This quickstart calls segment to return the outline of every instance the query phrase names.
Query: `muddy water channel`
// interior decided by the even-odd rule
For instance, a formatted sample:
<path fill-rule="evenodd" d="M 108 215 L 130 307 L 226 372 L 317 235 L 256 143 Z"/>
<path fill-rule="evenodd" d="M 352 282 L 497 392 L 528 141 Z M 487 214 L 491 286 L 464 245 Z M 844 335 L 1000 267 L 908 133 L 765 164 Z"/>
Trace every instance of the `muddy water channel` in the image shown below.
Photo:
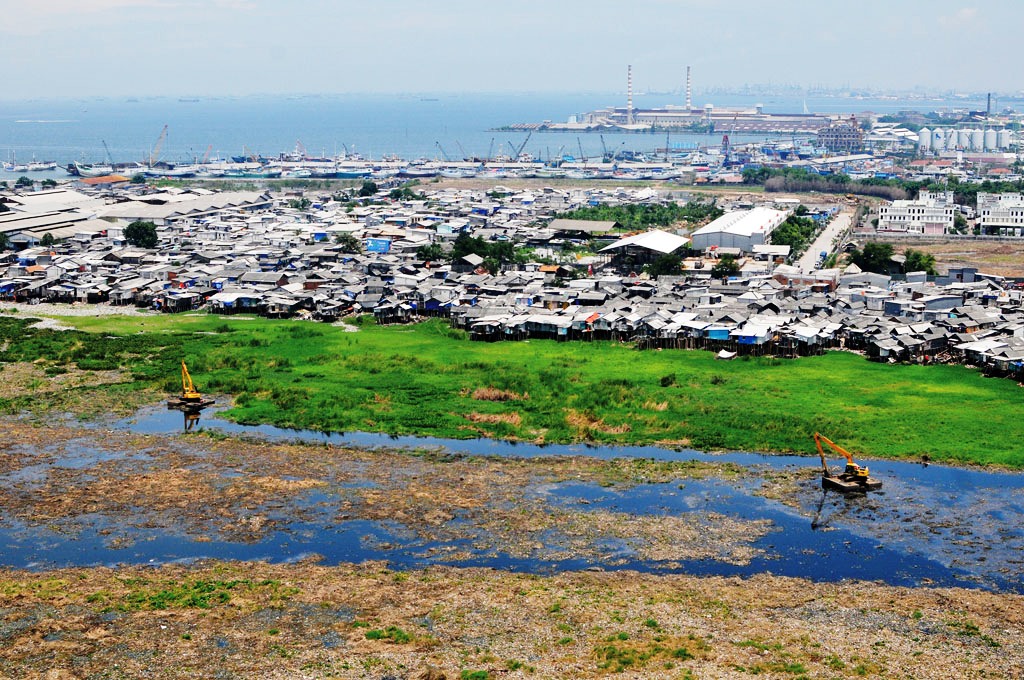
<path fill-rule="evenodd" d="M 492 567 L 540 573 L 572 569 L 630 569 L 661 573 L 744 575 L 767 572 L 822 581 L 869 579 L 896 585 L 954 585 L 1024 593 L 1024 475 L 885 461 L 867 461 L 884 489 L 874 494 L 844 496 L 820 489 L 815 458 L 747 453 L 716 454 L 648 447 L 539 446 L 482 440 L 461 441 L 355 433 L 332 435 L 237 425 L 208 412 L 189 434 L 183 434 L 182 413 L 151 408 L 128 420 L 106 425 L 39 428 L 10 421 L 14 441 L 0 452 L 0 559 L 5 566 L 35 568 L 122 563 L 155 564 L 209 558 L 287 562 L 318 555 L 325 564 L 383 559 L 396 569 L 439 564 Z"/>

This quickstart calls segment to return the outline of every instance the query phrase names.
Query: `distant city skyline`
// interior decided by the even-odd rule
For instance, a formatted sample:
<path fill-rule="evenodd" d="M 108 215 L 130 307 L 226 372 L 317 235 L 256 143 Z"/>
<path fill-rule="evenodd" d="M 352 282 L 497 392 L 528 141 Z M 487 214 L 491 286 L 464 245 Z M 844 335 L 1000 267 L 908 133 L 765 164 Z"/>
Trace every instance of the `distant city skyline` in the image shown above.
<path fill-rule="evenodd" d="M 242 96 L 252 94 L 432 92 L 624 92 L 627 65 L 632 65 L 635 91 L 677 91 L 684 85 L 686 65 L 692 65 L 695 91 L 741 87 L 745 84 L 882 90 L 1024 94 L 1024 72 L 1009 66 L 1024 18 L 1024 3 L 1008 0 L 970 3 L 958 0 L 834 3 L 802 0 L 710 2 L 691 0 L 636 0 L 631 3 L 580 0 L 496 2 L 472 0 L 378 0 L 358 3 L 311 0 L 44 0 L 35 3 L 6 0 L 0 30 L 0 60 L 5 66 L 0 98 L 119 96 Z"/>

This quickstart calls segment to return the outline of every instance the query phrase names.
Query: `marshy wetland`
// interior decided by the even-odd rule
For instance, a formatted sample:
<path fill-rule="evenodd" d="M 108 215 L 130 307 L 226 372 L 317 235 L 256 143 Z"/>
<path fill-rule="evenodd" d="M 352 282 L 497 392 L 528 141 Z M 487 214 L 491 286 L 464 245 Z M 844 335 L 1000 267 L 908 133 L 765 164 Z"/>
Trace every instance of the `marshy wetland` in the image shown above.
<path fill-rule="evenodd" d="M 573 348 L 537 342 L 522 356 L 449 336 L 442 326 L 344 331 L 310 324 L 199 317 L 74 318 L 88 333 L 34 327 L 4 316 L 1 372 L 5 438 L 0 446 L 0 537 L 6 569 L 0 573 L 0 672 L 13 677 L 183 677 L 216 668 L 221 677 L 597 677 L 617 671 L 628 677 L 1012 677 L 1020 666 L 1024 539 L 1021 464 L 994 425 L 1019 416 L 1015 384 L 983 379 L 968 371 L 921 373 L 890 366 L 890 383 L 859 357 L 831 355 L 810 361 L 714 363 L 692 353 L 641 353 L 619 346 Z M 868 438 L 900 395 L 900 429 L 932 412 L 933 426 L 895 452 L 909 460 L 866 460 L 886 485 L 878 495 L 843 497 L 819 489 L 815 457 L 700 451 L 696 448 L 809 452 L 809 445 L 792 432 L 778 435 L 793 446 L 756 447 L 751 440 L 812 424 L 815 414 L 858 378 L 863 387 L 833 417 L 836 429 Z M 200 388 L 216 392 L 224 410 L 204 414 L 198 430 L 180 433 L 182 416 L 156 403 L 174 389 L 175 362 L 185 355 Z M 746 443 L 718 447 L 703 441 L 716 413 L 732 424 L 716 437 L 739 437 L 744 410 L 753 424 Z M 998 469 L 919 464 L 916 456 L 929 449 L 941 458 L 1000 464 Z M 958 380 L 965 386 L 957 409 L 933 410 Z M 541 376 L 529 361 L 564 367 L 564 385 Z M 754 403 L 768 393 L 781 414 L 775 423 Z M 665 420 L 622 417 L 650 402 Z M 312 423 L 318 407 L 344 393 L 327 420 Z M 996 408 L 985 428 L 967 426 L 981 408 Z M 930 439 L 950 438 L 961 427 L 960 440 L 930 449 Z M 244 422 L 312 428 L 305 432 L 248 425 Z M 406 418 L 419 403 L 421 427 Z M 504 435 L 510 442 L 458 437 Z M 338 432 L 375 429 L 388 435 Z M 523 364 L 511 377 L 505 362 Z"/>

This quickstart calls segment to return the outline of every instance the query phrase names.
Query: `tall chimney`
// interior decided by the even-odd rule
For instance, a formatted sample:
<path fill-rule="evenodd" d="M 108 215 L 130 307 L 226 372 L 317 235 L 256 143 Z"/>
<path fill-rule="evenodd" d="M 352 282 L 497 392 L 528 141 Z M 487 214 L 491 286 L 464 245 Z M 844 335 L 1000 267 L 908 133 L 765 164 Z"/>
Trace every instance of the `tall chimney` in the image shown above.
<path fill-rule="evenodd" d="M 686 71 L 686 94 L 685 107 L 687 111 L 692 110 L 692 91 L 691 68 L 688 64 Z"/>
<path fill-rule="evenodd" d="M 634 121 L 633 106 L 632 74 L 631 69 L 631 65 L 627 65 L 627 124 L 632 125 Z"/>
<path fill-rule="evenodd" d="M 987 117 L 991 115 L 991 102 L 992 98 L 991 93 L 990 91 L 987 96 L 987 102 L 986 115 Z"/>

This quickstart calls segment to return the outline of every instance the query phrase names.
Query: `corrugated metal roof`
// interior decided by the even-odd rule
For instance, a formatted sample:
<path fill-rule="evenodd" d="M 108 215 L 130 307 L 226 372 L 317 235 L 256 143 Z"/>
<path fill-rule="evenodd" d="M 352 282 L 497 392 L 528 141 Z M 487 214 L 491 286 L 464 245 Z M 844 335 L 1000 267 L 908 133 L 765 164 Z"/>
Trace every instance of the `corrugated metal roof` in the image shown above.
<path fill-rule="evenodd" d="M 602 252 L 629 246 L 635 246 L 662 253 L 670 253 L 691 242 L 688 238 L 658 230 L 652 230 L 624 238 L 601 249 Z"/>

